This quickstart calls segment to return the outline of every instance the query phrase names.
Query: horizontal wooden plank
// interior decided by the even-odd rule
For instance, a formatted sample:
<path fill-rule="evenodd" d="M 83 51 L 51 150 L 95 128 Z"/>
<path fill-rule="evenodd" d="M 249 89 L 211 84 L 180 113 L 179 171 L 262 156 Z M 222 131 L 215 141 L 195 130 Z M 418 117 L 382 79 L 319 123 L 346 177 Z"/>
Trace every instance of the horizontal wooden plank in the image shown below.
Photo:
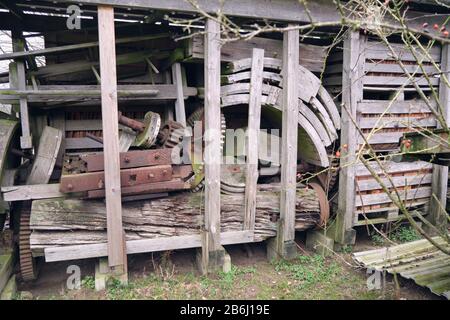
<path fill-rule="evenodd" d="M 370 165 L 377 174 L 382 174 L 383 170 L 389 173 L 398 173 L 414 171 L 428 170 L 432 170 L 432 164 L 423 161 L 405 162 L 400 162 L 386 161 L 382 162 L 382 169 L 374 160 Z M 355 165 L 355 176 L 371 176 L 371 174 L 365 166 L 361 163 Z"/>
<path fill-rule="evenodd" d="M 381 118 L 377 117 L 365 117 L 358 119 L 358 124 L 361 129 L 382 128 L 412 128 L 417 127 L 421 128 L 426 127 L 436 127 L 438 121 L 430 115 L 430 116 L 425 118 L 403 117 L 385 117 Z"/>
<path fill-rule="evenodd" d="M 282 57 L 282 41 L 280 40 L 257 37 L 251 39 L 229 42 L 224 44 L 221 48 L 221 60 L 225 62 L 232 62 L 243 59 L 251 59 L 253 48 L 260 48 L 265 50 L 265 65 L 270 66 L 268 59 L 272 58 L 281 59 Z M 301 53 L 299 57 L 299 64 L 313 72 L 322 72 L 327 51 L 326 47 L 300 43 L 299 45 L 299 49 Z M 195 59 L 204 59 L 204 39 L 203 35 L 196 35 L 189 40 L 188 49 L 188 57 Z M 241 70 L 245 67 L 236 66 L 235 72 Z M 275 64 L 274 68 L 278 68 Z"/>
<path fill-rule="evenodd" d="M 381 114 L 385 112 L 393 114 L 399 114 L 422 113 L 431 113 L 429 106 L 424 101 L 420 100 L 415 100 L 395 101 L 393 102 L 389 100 L 365 100 L 358 103 L 357 112 L 361 114 Z M 435 109 L 437 104 L 434 100 L 430 100 L 430 105 Z"/>
<path fill-rule="evenodd" d="M 374 205 L 387 203 L 391 203 L 392 201 L 389 196 L 389 195 L 383 192 L 383 193 L 361 195 L 355 196 L 355 207 L 366 205 Z M 419 198 L 431 197 L 431 187 L 420 187 L 420 188 L 409 190 L 402 190 L 398 192 L 402 200 L 421 199 Z M 393 193 L 395 198 L 398 199 L 396 194 Z"/>
<path fill-rule="evenodd" d="M 365 214 L 383 212 L 399 210 L 397 206 L 393 203 L 389 203 L 391 204 L 386 204 L 382 206 L 366 206 L 360 207 L 355 211 L 358 215 L 363 213 Z M 431 199 L 430 197 L 426 197 L 426 198 L 410 200 L 406 202 L 405 201 L 406 206 L 408 209 L 412 209 L 416 207 L 420 207 L 425 208 L 429 205 Z M 357 215 L 355 215 L 355 219 L 358 219 Z"/>
<path fill-rule="evenodd" d="M 367 219 L 360 220 L 354 223 L 354 226 L 358 226 L 369 225 L 379 224 L 397 221 L 403 220 L 407 220 L 406 216 L 404 215 L 400 215 L 396 217 L 378 218 L 374 218 L 366 220 Z M 409 214 L 413 217 L 413 218 L 418 216 L 418 214 L 413 212 Z M 427 212 L 425 208 L 423 212 L 421 212 L 422 216 L 427 214 Z"/>
<path fill-rule="evenodd" d="M 382 182 L 387 188 L 408 186 L 419 185 L 426 185 L 431 183 L 432 179 L 432 173 L 428 174 L 407 175 L 403 176 L 394 176 L 390 179 L 386 178 L 381 178 Z M 382 189 L 382 187 L 373 177 L 372 179 L 358 180 L 355 182 L 357 191 L 367 191 L 371 190 Z M 393 184 L 389 181 L 392 180 Z"/>
<path fill-rule="evenodd" d="M 29 85 L 25 91 L 19 91 L 8 89 L 0 89 L 0 102 L 5 103 L 12 103 L 20 98 L 22 94 L 27 97 L 28 102 L 73 101 L 100 100 L 100 87 L 95 85 L 48 85 L 46 86 L 39 86 L 37 91 Z M 131 98 L 144 98 L 150 100 L 173 100 L 177 99 L 176 86 L 171 84 L 161 84 L 157 85 L 118 85 L 118 97 L 122 99 Z M 185 98 L 192 96 L 196 96 L 198 92 L 196 87 L 183 87 L 183 93 Z"/>
<path fill-rule="evenodd" d="M 365 47 L 363 48 L 365 57 L 368 60 L 372 59 L 383 60 L 394 60 L 392 53 L 388 47 L 382 42 L 369 41 L 365 43 Z M 402 61 L 417 61 L 413 54 L 410 50 L 405 44 L 401 43 L 390 43 L 390 47 L 391 46 Z M 432 47 L 428 51 L 428 53 L 435 62 L 440 62 L 441 48 L 437 45 Z M 414 50 L 414 54 L 421 60 L 428 62 L 431 60 L 427 58 L 427 55 L 416 46 L 413 46 Z"/>
<path fill-rule="evenodd" d="M 193 248 L 197 248 L 202 246 L 202 237 L 199 235 L 178 236 L 172 237 L 164 237 L 151 239 L 126 241 L 127 254 L 132 254 L 152 252 Z M 107 256 L 107 243 L 80 245 L 60 247 L 46 248 L 44 252 L 46 262 L 51 262 L 72 260 L 102 257 Z M 254 241 L 254 235 L 253 231 L 234 231 L 230 232 L 225 232 L 221 233 L 221 245 L 228 245 L 242 243 L 249 243 Z"/>
<path fill-rule="evenodd" d="M 42 184 L 40 185 L 26 185 L 16 186 L 2 187 L 1 190 L 4 201 L 11 201 L 9 202 L 18 201 L 44 199 L 64 197 L 67 196 L 59 191 L 60 185 L 58 184 Z"/>
<path fill-rule="evenodd" d="M 22 58 L 27 57 L 41 56 L 45 56 L 57 53 L 65 52 L 84 49 L 96 47 L 100 44 L 97 40 L 93 42 L 84 43 L 53 47 L 42 49 L 26 51 L 17 52 L 1 54 L 0 56 L 0 60 L 6 60 Z M 167 34 L 161 34 L 157 35 L 149 35 L 117 39 L 115 44 L 121 44 L 134 42 L 138 42 L 147 40 L 167 37 Z"/>
<path fill-rule="evenodd" d="M 430 75 L 440 72 L 432 65 L 423 65 L 422 68 L 417 65 L 412 65 L 408 64 L 403 66 L 397 63 L 382 63 L 378 62 L 376 63 L 366 62 L 364 65 L 364 72 L 366 73 L 370 72 L 377 73 L 395 73 L 404 74 L 406 69 L 408 73 L 415 74 L 421 74 L 425 73 Z"/>
<path fill-rule="evenodd" d="M 65 138 L 64 140 L 65 148 L 66 150 L 87 149 L 102 149 L 104 145 L 100 143 L 89 138 Z"/>
<path fill-rule="evenodd" d="M 383 132 L 381 133 L 376 133 L 374 134 L 368 139 L 369 134 L 364 134 L 365 138 L 367 139 L 369 144 L 373 145 L 374 144 L 399 144 L 400 138 L 403 136 L 404 132 Z M 358 133 L 358 142 L 359 144 L 363 144 L 365 142 L 364 138 L 360 135 Z"/>
<path fill-rule="evenodd" d="M 400 86 L 404 85 L 408 86 L 412 86 L 414 83 L 420 86 L 427 86 L 431 83 L 432 86 L 439 86 L 439 78 L 431 77 L 430 82 L 424 77 L 414 77 L 412 80 L 405 76 L 384 76 L 366 75 L 362 77 L 363 85 L 368 86 L 377 86 L 381 85 L 386 86 Z"/>

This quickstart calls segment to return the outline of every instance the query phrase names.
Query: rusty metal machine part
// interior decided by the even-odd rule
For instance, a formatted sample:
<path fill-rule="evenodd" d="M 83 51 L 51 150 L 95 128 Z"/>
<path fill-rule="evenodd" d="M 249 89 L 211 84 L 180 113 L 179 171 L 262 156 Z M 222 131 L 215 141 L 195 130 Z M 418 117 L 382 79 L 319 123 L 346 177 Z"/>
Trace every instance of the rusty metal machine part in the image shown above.
<path fill-rule="evenodd" d="M 246 171 L 246 164 L 223 164 L 221 167 L 221 192 L 228 194 L 241 193 L 245 193 Z"/>
<path fill-rule="evenodd" d="M 19 251 L 20 273 L 22 280 L 26 282 L 35 280 L 37 276 L 37 272 L 35 260 L 32 255 L 30 244 L 31 229 L 30 228 L 31 204 L 32 202 L 28 201 L 21 204 L 20 215 L 19 245 Z"/>
<path fill-rule="evenodd" d="M 158 134 L 160 130 L 161 124 L 161 118 L 159 114 L 152 112 L 147 112 L 144 117 L 143 126 L 144 124 L 144 130 L 139 133 L 135 139 L 134 146 L 147 149 L 154 145 L 157 139 Z"/>
<path fill-rule="evenodd" d="M 169 120 L 161 129 L 157 137 L 157 142 L 159 146 L 166 148 L 173 148 L 179 144 L 182 140 L 185 134 L 185 127 L 181 124 L 173 120 Z"/>
<path fill-rule="evenodd" d="M 204 186 L 204 166 L 203 161 L 196 163 L 193 161 L 192 165 L 194 172 L 194 174 L 190 180 L 191 185 L 192 187 L 191 192 L 198 192 L 202 190 Z M 190 115 L 186 121 L 188 126 L 190 126 L 195 132 L 194 128 L 197 122 L 201 122 L 202 126 L 202 132 L 204 132 L 204 124 L 203 126 L 204 118 L 204 107 L 199 107 Z M 223 113 L 221 113 L 221 149 L 222 151 L 225 142 L 226 132 L 226 121 L 225 117 Z M 195 139 L 203 139 L 203 133 L 201 137 L 195 137 L 195 133 L 191 142 L 193 146 L 191 154 L 192 159 L 197 159 L 201 158 L 201 154 L 198 154 L 198 150 L 194 147 Z"/>

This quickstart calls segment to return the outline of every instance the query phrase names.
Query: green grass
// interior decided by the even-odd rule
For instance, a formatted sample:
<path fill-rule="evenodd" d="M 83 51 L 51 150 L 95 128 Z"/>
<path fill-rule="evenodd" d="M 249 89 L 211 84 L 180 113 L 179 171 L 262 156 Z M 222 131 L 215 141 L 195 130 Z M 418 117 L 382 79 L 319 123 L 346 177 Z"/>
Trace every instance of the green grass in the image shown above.
<path fill-rule="evenodd" d="M 52 293 L 51 298 L 62 299 L 106 299 L 115 300 L 138 299 L 176 299 L 304 299 L 378 299 L 382 296 L 380 291 L 368 291 L 366 283 L 367 277 L 364 272 L 349 267 L 335 257 L 325 258 L 319 255 L 299 255 L 292 261 L 280 261 L 272 263 L 261 261 L 254 265 L 239 266 L 233 265 L 230 272 L 226 273 L 220 272 L 216 275 L 202 276 L 195 272 L 177 272 L 177 268 L 170 277 L 166 277 L 167 273 L 159 271 L 146 274 L 130 275 L 129 285 L 124 286 L 118 281 L 109 281 L 107 291 L 99 292 L 94 291 L 94 277 L 84 277 L 82 283 L 82 289 L 58 293 Z"/>

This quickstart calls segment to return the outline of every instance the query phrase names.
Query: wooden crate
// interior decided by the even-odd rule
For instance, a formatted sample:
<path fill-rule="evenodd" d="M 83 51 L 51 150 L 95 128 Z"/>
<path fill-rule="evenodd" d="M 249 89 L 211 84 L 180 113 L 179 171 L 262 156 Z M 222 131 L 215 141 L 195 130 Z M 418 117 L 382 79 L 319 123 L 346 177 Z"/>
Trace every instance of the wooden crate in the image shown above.
<path fill-rule="evenodd" d="M 401 163 L 397 163 L 390 161 L 383 162 L 381 167 L 373 161 L 371 166 L 381 179 L 384 186 L 389 189 L 397 199 L 401 199 L 407 206 L 410 213 L 419 210 L 422 214 L 426 213 L 426 209 L 430 201 L 432 177 L 432 164 L 421 161 Z M 359 164 L 355 166 L 355 185 L 356 191 L 355 196 L 354 225 L 363 225 L 370 222 L 375 223 L 381 223 L 398 220 L 402 217 L 401 213 L 396 205 L 385 191 L 381 185 L 363 164 Z M 398 197 L 395 191 L 395 189 L 398 193 Z"/>

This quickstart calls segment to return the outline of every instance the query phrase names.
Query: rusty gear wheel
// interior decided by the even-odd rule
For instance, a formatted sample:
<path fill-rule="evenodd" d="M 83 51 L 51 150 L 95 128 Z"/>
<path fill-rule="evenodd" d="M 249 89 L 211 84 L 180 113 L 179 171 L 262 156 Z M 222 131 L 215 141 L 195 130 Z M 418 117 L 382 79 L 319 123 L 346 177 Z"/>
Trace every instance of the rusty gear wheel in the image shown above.
<path fill-rule="evenodd" d="M 30 244 L 31 229 L 30 228 L 31 202 L 23 202 L 20 212 L 20 218 L 19 241 L 19 251 L 20 273 L 22 280 L 27 282 L 35 280 L 37 276 L 36 267 L 35 261 L 32 255 Z"/>

